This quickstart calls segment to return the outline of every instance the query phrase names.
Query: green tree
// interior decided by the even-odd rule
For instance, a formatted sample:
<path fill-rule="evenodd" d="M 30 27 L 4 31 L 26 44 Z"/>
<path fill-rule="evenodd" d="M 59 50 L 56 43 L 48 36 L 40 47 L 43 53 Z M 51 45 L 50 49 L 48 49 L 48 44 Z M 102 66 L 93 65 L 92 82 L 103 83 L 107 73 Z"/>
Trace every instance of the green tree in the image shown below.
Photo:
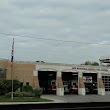
<path fill-rule="evenodd" d="M 94 61 L 87 61 L 83 64 L 80 65 L 88 65 L 95 66 L 99 66 L 99 63 Z"/>
<path fill-rule="evenodd" d="M 7 93 L 12 91 L 12 80 L 7 80 L 5 81 L 7 92 Z M 19 87 L 20 89 L 20 82 L 17 80 L 13 80 L 13 89 L 14 93 Z"/>
<path fill-rule="evenodd" d="M 99 66 L 99 63 L 97 62 L 92 62 L 92 65 L 95 66 Z"/>
<path fill-rule="evenodd" d="M 19 87 L 20 89 L 20 85 L 21 83 L 17 80 L 13 80 L 13 85 L 14 93 L 17 89 L 18 90 Z"/>
<path fill-rule="evenodd" d="M 6 81 L 4 79 L 0 79 L 0 95 L 4 95 L 6 92 L 6 84 L 4 82 Z"/>
<path fill-rule="evenodd" d="M 0 95 L 3 95 L 12 91 L 12 80 L 8 80 L 1 78 L 0 81 Z M 13 92 L 15 92 L 19 87 L 20 89 L 20 82 L 17 80 L 13 80 Z"/>
<path fill-rule="evenodd" d="M 91 61 L 87 61 L 83 64 L 88 65 L 92 65 L 92 62 Z"/>

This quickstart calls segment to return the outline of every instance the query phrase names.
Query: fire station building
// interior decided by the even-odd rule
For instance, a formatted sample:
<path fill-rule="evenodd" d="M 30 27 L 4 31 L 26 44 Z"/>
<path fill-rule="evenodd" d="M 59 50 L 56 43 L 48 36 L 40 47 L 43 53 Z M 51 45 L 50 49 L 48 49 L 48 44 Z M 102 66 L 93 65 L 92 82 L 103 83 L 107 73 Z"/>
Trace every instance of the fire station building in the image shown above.
<path fill-rule="evenodd" d="M 56 80 L 56 95 L 61 96 L 65 95 L 64 94 L 64 91 L 63 80 L 69 81 L 70 80 L 76 80 L 78 85 L 78 95 L 86 95 L 86 88 L 87 82 L 93 82 L 97 84 L 97 94 L 100 95 L 105 95 L 110 93 L 110 67 L 100 66 L 88 66 L 84 65 L 66 64 L 53 63 L 39 62 L 34 62 L 18 61 L 14 61 L 13 66 L 13 75 L 14 79 L 16 79 L 20 81 L 22 85 L 30 85 L 34 88 L 38 87 L 38 88 L 42 86 L 47 84 L 49 80 Z M 0 77 L 2 78 L 11 79 L 11 74 L 10 61 L 8 60 L 1 59 L 0 62 Z M 88 78 L 87 80 L 87 77 L 91 77 L 92 78 Z M 84 79 L 85 77 L 86 79 Z"/>

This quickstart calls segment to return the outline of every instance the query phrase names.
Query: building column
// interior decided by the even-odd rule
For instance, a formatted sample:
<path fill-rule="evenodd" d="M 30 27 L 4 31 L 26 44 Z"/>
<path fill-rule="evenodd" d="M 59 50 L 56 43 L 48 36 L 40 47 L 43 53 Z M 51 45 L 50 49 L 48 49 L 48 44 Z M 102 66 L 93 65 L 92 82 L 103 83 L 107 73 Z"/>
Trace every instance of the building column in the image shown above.
<path fill-rule="evenodd" d="M 57 74 L 57 78 L 55 79 L 57 79 L 56 92 L 57 94 L 56 95 L 60 96 L 64 96 L 64 90 L 62 78 L 62 74 L 61 71 L 58 71 Z"/>
<path fill-rule="evenodd" d="M 78 95 L 85 95 L 85 85 L 83 81 L 83 74 L 84 73 L 80 72 L 78 74 Z"/>
<path fill-rule="evenodd" d="M 39 71 L 35 70 L 33 72 L 33 88 L 39 88 L 39 83 L 38 76 L 38 72 Z"/>
<path fill-rule="evenodd" d="M 98 79 L 97 77 L 98 89 L 98 95 L 105 95 L 105 88 L 102 80 L 102 76 L 101 73 L 97 73 Z"/>

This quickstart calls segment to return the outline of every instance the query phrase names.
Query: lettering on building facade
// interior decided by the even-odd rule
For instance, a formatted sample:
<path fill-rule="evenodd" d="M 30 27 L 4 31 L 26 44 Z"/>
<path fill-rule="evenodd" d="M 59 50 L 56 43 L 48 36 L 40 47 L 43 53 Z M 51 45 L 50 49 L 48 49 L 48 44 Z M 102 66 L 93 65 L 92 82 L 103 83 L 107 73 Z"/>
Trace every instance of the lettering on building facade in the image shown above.
<path fill-rule="evenodd" d="M 96 68 L 92 68 L 80 67 L 72 67 L 72 69 L 85 70 L 89 70 L 94 71 L 92 70 L 101 71 L 108 71 L 108 69 L 102 69 Z"/>

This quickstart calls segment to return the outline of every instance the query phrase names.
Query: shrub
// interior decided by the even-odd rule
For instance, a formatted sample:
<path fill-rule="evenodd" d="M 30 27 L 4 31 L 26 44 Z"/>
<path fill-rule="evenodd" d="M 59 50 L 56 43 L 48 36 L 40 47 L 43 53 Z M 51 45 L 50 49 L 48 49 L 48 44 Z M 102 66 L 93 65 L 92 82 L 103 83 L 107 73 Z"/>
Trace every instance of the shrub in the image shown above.
<path fill-rule="evenodd" d="M 33 97 L 33 94 L 31 93 L 24 92 L 22 93 L 23 97 Z"/>
<path fill-rule="evenodd" d="M 33 94 L 32 93 L 22 92 L 13 92 L 13 97 L 33 97 Z M 10 98 L 11 96 L 11 92 L 7 93 L 5 96 L 6 98 Z"/>
<path fill-rule="evenodd" d="M 23 86 L 23 92 L 26 92 L 33 93 L 33 89 L 32 86 L 26 85 L 27 86 Z"/>
<path fill-rule="evenodd" d="M 6 98 L 10 98 L 11 96 L 11 92 L 10 92 L 6 94 L 5 95 Z"/>
<path fill-rule="evenodd" d="M 6 84 L 4 82 L 5 80 L 4 79 L 0 79 L 0 96 L 5 94 L 7 90 L 6 88 Z"/>
<path fill-rule="evenodd" d="M 42 89 L 40 88 L 35 88 L 33 91 L 34 98 L 35 97 L 40 97 L 42 94 Z"/>
<path fill-rule="evenodd" d="M 13 86 L 14 92 L 19 89 L 17 88 L 20 88 L 20 82 L 17 80 L 13 80 Z"/>
<path fill-rule="evenodd" d="M 19 92 L 14 92 L 13 95 L 15 97 L 23 97 L 23 94 Z"/>
<path fill-rule="evenodd" d="M 12 80 L 8 80 L 3 78 L 0 78 L 0 97 L 2 95 L 6 95 L 4 94 L 11 92 L 12 90 Z M 13 80 L 13 90 L 14 92 L 19 89 L 17 88 L 20 88 L 20 82 L 17 80 Z"/>
<path fill-rule="evenodd" d="M 22 93 L 18 92 L 13 92 L 13 97 L 22 97 Z M 10 98 L 12 93 L 10 92 L 5 95 L 6 98 Z"/>

